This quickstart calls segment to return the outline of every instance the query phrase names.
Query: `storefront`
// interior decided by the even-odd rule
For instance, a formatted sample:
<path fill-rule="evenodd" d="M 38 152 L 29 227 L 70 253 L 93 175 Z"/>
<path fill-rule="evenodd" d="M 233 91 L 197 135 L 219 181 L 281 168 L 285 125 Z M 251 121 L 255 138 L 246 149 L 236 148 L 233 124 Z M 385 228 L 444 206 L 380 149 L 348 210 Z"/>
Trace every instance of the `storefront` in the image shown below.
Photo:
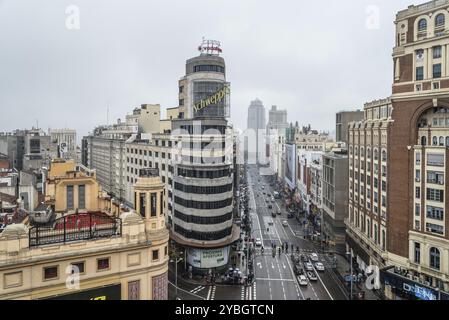
<path fill-rule="evenodd" d="M 449 293 L 440 291 L 435 288 L 430 287 L 395 272 L 394 267 L 388 267 L 380 271 L 380 280 L 385 289 L 385 295 L 392 300 L 449 300 Z"/>

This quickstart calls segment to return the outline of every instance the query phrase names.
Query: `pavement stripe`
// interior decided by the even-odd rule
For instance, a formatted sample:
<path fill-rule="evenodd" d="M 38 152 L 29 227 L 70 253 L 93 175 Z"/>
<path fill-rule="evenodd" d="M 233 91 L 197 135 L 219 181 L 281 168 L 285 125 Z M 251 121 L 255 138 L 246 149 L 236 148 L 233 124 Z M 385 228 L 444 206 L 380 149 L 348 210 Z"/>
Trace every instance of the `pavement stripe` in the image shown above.
<path fill-rule="evenodd" d="M 283 278 L 279 279 L 267 278 L 258 278 L 255 280 L 260 281 L 273 281 L 290 282 L 295 282 L 295 280 L 293 279 L 289 279 Z"/>

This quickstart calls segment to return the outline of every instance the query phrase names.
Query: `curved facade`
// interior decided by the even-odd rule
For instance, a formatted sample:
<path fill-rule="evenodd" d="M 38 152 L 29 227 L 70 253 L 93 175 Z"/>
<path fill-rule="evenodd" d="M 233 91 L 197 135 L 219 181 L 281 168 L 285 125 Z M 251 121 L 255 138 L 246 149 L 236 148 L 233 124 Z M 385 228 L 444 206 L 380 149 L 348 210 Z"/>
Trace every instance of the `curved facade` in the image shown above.
<path fill-rule="evenodd" d="M 229 114 L 229 85 L 226 81 L 224 59 L 215 55 L 201 55 L 186 61 L 186 75 L 179 81 L 179 99 L 182 118 L 172 122 L 172 136 L 177 143 L 173 177 L 173 209 L 171 219 L 171 238 L 185 248 L 187 253 L 187 261 L 194 269 L 207 269 L 227 266 L 229 255 L 229 247 L 239 233 L 233 225 L 233 179 L 232 152 L 228 155 L 226 151 L 228 147 L 232 148 L 232 137 L 228 131 L 227 118 Z M 227 144 L 230 137 L 231 145 Z"/>

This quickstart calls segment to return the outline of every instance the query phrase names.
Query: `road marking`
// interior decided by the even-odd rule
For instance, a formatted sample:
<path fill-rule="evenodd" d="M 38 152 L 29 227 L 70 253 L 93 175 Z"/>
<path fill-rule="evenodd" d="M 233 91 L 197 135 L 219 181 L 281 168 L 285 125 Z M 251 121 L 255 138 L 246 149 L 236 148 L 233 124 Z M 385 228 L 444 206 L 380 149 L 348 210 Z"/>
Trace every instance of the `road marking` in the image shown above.
<path fill-rule="evenodd" d="M 295 286 L 300 293 L 304 301 L 305 299 L 304 295 L 300 287 L 297 282 L 297 278 L 294 273 L 293 269 L 289 260 L 287 258 L 287 262 L 289 266 L 290 270 L 292 274 L 295 278 L 296 279 L 295 284 Z"/>
<path fill-rule="evenodd" d="M 196 294 L 205 289 L 205 287 L 203 286 L 199 286 L 189 292 Z"/>
<path fill-rule="evenodd" d="M 241 288 L 241 300 L 245 300 L 245 288 L 243 285 Z"/>
<path fill-rule="evenodd" d="M 205 300 L 205 298 L 190 292 L 183 289 L 179 287 L 176 289 L 178 290 L 185 293 L 196 297 L 202 299 L 200 300 Z M 170 285 L 174 287 L 175 289 L 176 287 L 173 283 L 169 282 L 168 282 L 169 284 Z"/>
<path fill-rule="evenodd" d="M 210 300 L 211 295 L 212 287 L 209 287 L 208 294 L 207 295 L 207 299 L 205 300 Z"/>
<path fill-rule="evenodd" d="M 267 278 L 256 278 L 256 280 L 261 281 L 276 281 L 291 282 L 295 282 L 295 280 L 293 279 L 287 279 L 283 278 L 279 279 Z"/>
<path fill-rule="evenodd" d="M 334 299 L 328 290 L 318 273 L 317 270 L 316 270 L 314 265 L 312 263 L 312 266 L 319 280 L 323 286 L 327 293 L 331 299 L 331 300 L 335 300 Z"/>
<path fill-rule="evenodd" d="M 253 287 L 253 300 L 257 300 L 256 297 L 256 282 L 254 282 Z"/>
<path fill-rule="evenodd" d="M 214 286 L 212 287 L 212 291 L 211 295 L 210 300 L 214 300 L 215 298 L 216 286 Z"/>

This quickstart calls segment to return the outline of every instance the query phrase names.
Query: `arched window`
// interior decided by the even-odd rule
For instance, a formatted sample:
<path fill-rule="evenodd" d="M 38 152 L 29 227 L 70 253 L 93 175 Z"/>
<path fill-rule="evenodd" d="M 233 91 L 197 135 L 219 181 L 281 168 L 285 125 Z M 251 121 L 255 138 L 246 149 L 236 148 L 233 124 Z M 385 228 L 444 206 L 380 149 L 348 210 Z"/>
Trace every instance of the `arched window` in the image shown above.
<path fill-rule="evenodd" d="M 424 31 L 427 29 L 427 23 L 426 19 L 421 19 L 418 23 L 418 30 L 419 32 Z"/>
<path fill-rule="evenodd" d="M 432 144 L 433 146 L 437 146 L 438 144 L 438 139 L 435 135 L 432 139 Z"/>
<path fill-rule="evenodd" d="M 374 149 L 374 160 L 378 160 L 378 149 Z"/>
<path fill-rule="evenodd" d="M 383 162 L 387 161 L 387 152 L 384 150 L 382 150 L 382 161 L 385 161 Z"/>
<path fill-rule="evenodd" d="M 440 268 L 440 252 L 437 248 L 433 247 L 430 250 L 430 267 L 439 270 Z"/>
<path fill-rule="evenodd" d="M 360 155 L 361 157 L 365 157 L 364 149 L 362 146 L 360 149 Z"/>
<path fill-rule="evenodd" d="M 427 140 L 426 136 L 422 136 L 421 139 L 421 144 L 422 146 L 426 146 L 427 142 Z"/>
<path fill-rule="evenodd" d="M 371 149 L 369 148 L 367 148 L 366 153 L 366 157 L 369 159 L 371 159 Z"/>
<path fill-rule="evenodd" d="M 358 151 L 358 147 L 356 145 L 355 150 L 355 156 L 358 156 L 359 155 Z"/>
<path fill-rule="evenodd" d="M 439 139 L 439 146 L 444 146 L 445 145 L 445 141 L 444 137 L 441 136 Z"/>
<path fill-rule="evenodd" d="M 435 27 L 443 27 L 445 24 L 445 18 L 444 14 L 441 13 L 437 15 L 435 19 Z"/>

